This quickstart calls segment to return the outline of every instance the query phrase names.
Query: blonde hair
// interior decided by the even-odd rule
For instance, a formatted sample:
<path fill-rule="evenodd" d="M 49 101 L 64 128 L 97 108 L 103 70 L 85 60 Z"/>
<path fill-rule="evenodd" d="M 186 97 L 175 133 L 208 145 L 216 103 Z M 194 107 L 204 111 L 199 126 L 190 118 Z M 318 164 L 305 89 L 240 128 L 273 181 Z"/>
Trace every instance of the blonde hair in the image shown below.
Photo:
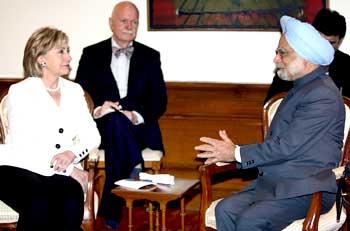
<path fill-rule="evenodd" d="M 42 77 L 42 68 L 37 60 L 39 56 L 44 55 L 50 50 L 65 43 L 68 43 L 68 36 L 63 32 L 55 28 L 44 27 L 38 29 L 31 35 L 26 44 L 24 52 L 23 61 L 24 77 L 36 76 L 37 77 Z"/>

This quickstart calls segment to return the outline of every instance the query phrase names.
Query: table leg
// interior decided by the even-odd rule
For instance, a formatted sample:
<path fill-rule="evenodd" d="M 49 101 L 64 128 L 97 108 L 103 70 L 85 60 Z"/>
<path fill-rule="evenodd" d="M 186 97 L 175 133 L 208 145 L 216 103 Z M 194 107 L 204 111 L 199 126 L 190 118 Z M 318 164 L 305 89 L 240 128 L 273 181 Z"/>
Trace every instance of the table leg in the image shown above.
<path fill-rule="evenodd" d="M 156 215 L 156 226 L 155 224 L 156 228 L 156 231 L 159 231 L 159 225 L 160 227 L 159 220 L 159 209 L 157 206 L 155 211 Z"/>
<path fill-rule="evenodd" d="M 162 212 L 162 231 L 166 231 L 166 203 L 162 202 L 160 202 L 160 208 Z"/>
<path fill-rule="evenodd" d="M 185 229 L 185 209 L 184 202 L 184 198 L 181 198 L 181 210 L 180 214 L 181 218 L 181 230 L 184 231 Z"/>
<path fill-rule="evenodd" d="M 129 223 L 128 225 L 129 231 L 132 231 L 133 227 L 132 220 L 132 208 L 133 200 L 129 199 L 126 199 L 126 205 L 128 209 L 128 213 Z"/>
<path fill-rule="evenodd" d="M 153 231 L 153 207 L 152 202 L 149 202 L 149 230 L 152 231 Z"/>

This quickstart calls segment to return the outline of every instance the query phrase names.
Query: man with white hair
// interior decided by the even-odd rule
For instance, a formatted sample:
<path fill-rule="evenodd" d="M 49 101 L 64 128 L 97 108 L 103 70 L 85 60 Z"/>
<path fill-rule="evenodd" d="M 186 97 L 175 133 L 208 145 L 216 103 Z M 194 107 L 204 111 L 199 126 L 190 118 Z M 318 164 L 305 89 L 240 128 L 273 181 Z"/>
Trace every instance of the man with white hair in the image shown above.
<path fill-rule="evenodd" d="M 219 202 L 215 211 L 217 227 L 219 231 L 229 231 L 281 230 L 297 219 L 304 218 L 307 212 L 312 193 L 319 191 L 323 191 L 322 213 L 329 211 L 335 201 L 335 193 L 337 189 L 336 180 L 332 168 L 336 167 L 340 160 L 342 145 L 345 115 L 344 107 L 341 95 L 331 78 L 327 74 L 327 67 L 333 60 L 334 50 L 328 41 L 323 38 L 311 25 L 285 15 L 280 20 L 282 31 L 274 60 L 278 76 L 283 80 L 293 81 L 293 87 L 284 99 L 278 109 L 270 126 L 267 137 L 263 143 L 238 146 L 234 144 L 224 131 L 219 131 L 220 140 L 206 137 L 199 139 L 204 143 L 194 148 L 200 152 L 197 157 L 207 158 L 206 163 L 210 164 L 220 161 L 237 161 L 237 166 L 243 169 L 257 167 L 259 171 L 257 179 L 247 188 Z"/>
<path fill-rule="evenodd" d="M 136 41 L 139 22 L 139 11 L 135 4 L 129 1 L 119 1 L 114 7 L 109 20 L 109 24 L 112 34 L 110 38 L 84 48 L 77 71 L 76 80 L 90 95 L 95 105 L 94 116 L 101 135 L 101 147 L 105 152 L 105 170 L 106 176 L 99 214 L 104 218 L 108 227 L 116 229 L 121 218 L 123 200 L 110 193 L 114 186 L 114 182 L 121 179 L 138 177 L 143 161 L 141 153 L 144 148 L 164 151 L 160 128 L 158 121 L 166 110 L 167 102 L 167 94 L 161 66 L 160 53 L 150 47 Z"/>

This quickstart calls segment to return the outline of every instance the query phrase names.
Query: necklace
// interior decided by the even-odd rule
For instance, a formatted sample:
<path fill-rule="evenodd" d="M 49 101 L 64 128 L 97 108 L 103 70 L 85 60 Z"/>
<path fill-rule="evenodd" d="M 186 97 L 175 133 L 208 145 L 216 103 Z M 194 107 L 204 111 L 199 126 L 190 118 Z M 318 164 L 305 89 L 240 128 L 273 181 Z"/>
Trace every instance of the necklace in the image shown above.
<path fill-rule="evenodd" d="M 52 88 L 46 87 L 46 90 L 49 92 L 55 92 L 59 91 L 61 86 L 61 82 L 59 78 L 56 88 L 55 86 L 55 88 Z"/>

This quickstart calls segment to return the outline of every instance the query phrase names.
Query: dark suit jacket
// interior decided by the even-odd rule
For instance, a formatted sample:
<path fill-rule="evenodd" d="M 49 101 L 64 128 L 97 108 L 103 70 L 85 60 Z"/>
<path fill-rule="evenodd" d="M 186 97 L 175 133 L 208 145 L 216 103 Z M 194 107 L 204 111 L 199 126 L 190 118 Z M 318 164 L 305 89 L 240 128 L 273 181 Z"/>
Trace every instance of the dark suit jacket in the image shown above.
<path fill-rule="evenodd" d="M 329 65 L 329 74 L 335 83 L 337 87 L 342 91 L 342 95 L 346 96 L 350 98 L 350 80 L 349 76 L 350 72 L 350 69 L 348 65 L 350 65 L 350 56 L 336 49 L 333 62 Z M 275 75 L 271 84 L 264 102 L 266 102 L 273 96 L 281 92 L 287 92 L 293 87 L 293 83 L 290 81 L 286 81 L 281 79 L 276 75 Z"/>
<path fill-rule="evenodd" d="M 143 129 L 138 129 L 144 134 L 141 134 L 147 147 L 159 150 L 164 150 L 162 142 L 158 119 L 166 112 L 167 98 L 166 88 L 162 73 L 159 52 L 153 49 L 135 41 L 133 43 L 134 51 L 130 61 L 127 96 L 121 99 L 119 95 L 118 87 L 110 67 L 112 55 L 112 51 L 111 38 L 103 41 L 85 48 L 81 57 L 75 81 L 79 83 L 91 96 L 94 102 L 95 106 L 101 106 L 105 100 L 114 101 L 119 101 L 123 108 L 130 111 L 134 110 L 140 113 L 145 120 L 145 124 L 137 125 Z"/>
<path fill-rule="evenodd" d="M 349 78 L 350 72 L 350 67 L 347 65 L 350 65 L 350 57 L 349 55 L 338 50 L 335 53 L 334 59 L 330 66 L 329 67 L 329 74 L 339 89 L 341 89 L 342 95 L 346 96 L 350 98 L 350 76 Z"/>
<path fill-rule="evenodd" d="M 336 179 L 331 169 L 337 166 L 340 160 L 344 129 L 345 111 L 343 101 L 339 91 L 330 77 L 325 75 L 326 69 L 321 67 L 311 73 L 295 81 L 294 85 L 282 102 L 271 123 L 266 140 L 262 143 L 242 146 L 240 150 L 242 159 L 241 168 L 259 167 L 259 175 L 252 187 L 256 189 L 257 200 L 266 199 L 282 199 L 311 194 L 317 191 L 337 192 Z"/>

